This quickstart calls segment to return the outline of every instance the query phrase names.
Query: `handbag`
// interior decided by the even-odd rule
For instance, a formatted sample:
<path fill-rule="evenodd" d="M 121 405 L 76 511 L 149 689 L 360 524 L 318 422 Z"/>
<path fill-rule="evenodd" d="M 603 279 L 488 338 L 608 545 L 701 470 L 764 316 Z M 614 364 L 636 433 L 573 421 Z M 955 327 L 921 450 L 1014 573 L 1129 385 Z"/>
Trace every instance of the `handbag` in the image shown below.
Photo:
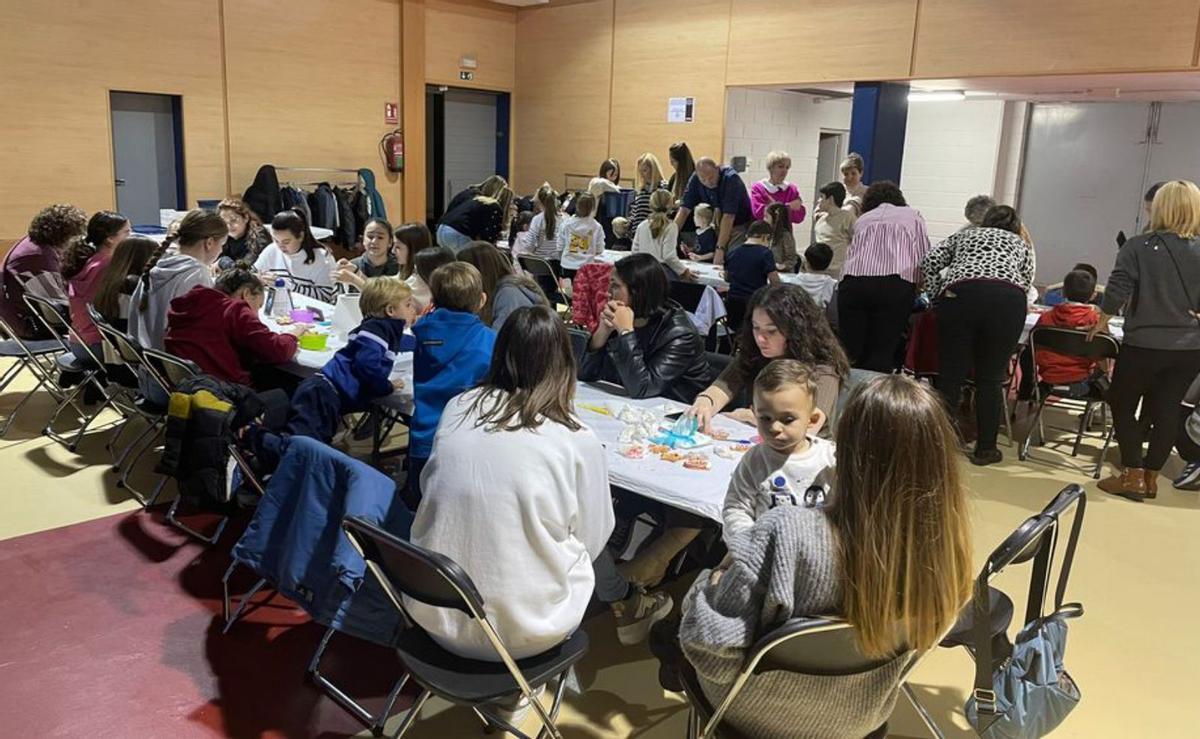
<path fill-rule="evenodd" d="M 1066 575 L 1070 570 L 1083 518 L 1085 500 L 1081 498 L 1069 538 L 1055 595 L 1055 611 L 1032 618 L 1019 633 L 1013 646 L 1011 656 L 993 667 L 993 646 L 990 631 L 989 598 L 975 598 L 974 619 L 976 653 L 976 678 L 973 693 L 966 703 L 965 710 L 969 723 L 983 739 L 1037 739 L 1056 729 L 1079 702 L 1081 695 L 1078 686 L 1065 669 L 1064 661 L 1069 619 L 1081 616 L 1084 608 L 1078 603 L 1062 604 L 1066 583 Z M 1034 582 L 1046 583 L 1052 561 L 1052 551 L 1039 552 L 1034 562 Z M 1041 597 L 1030 605 L 1026 615 L 1042 613 Z"/>

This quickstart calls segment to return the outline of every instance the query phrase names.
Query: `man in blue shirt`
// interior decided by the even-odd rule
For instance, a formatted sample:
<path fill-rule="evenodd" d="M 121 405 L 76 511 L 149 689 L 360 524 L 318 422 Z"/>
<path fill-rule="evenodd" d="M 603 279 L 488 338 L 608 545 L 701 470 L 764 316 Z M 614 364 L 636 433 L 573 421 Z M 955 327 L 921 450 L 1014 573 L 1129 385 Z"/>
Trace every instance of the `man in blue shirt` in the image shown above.
<path fill-rule="evenodd" d="M 675 220 L 677 226 L 681 228 L 694 208 L 700 203 L 708 203 L 718 212 L 717 229 L 717 241 L 714 263 L 720 265 L 724 263 L 725 255 L 745 242 L 747 226 L 753 221 L 750 198 L 744 182 L 733 168 L 719 165 L 710 157 L 703 157 L 696 161 L 696 171 L 689 180 Z"/>

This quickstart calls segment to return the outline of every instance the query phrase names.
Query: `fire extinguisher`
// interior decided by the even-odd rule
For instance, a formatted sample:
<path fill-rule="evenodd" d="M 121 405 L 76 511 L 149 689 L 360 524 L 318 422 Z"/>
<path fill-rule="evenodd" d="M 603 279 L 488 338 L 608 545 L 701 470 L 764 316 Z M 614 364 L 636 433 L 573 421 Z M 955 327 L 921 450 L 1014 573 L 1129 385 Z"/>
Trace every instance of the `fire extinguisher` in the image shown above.
<path fill-rule="evenodd" d="M 404 155 L 403 130 L 398 128 L 384 136 L 380 142 L 380 150 L 387 170 L 396 173 L 402 173 L 404 166 Z"/>

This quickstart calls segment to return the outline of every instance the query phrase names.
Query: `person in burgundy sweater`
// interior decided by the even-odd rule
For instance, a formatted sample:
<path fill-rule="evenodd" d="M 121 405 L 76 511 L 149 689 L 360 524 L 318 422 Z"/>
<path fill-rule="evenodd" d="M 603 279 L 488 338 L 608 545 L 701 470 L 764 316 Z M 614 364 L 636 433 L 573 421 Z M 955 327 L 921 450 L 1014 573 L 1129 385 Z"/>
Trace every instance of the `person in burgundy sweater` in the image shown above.
<path fill-rule="evenodd" d="M 1037 326 L 1087 330 L 1097 323 L 1099 316 L 1098 308 L 1089 302 L 1094 295 L 1096 280 L 1089 272 L 1082 270 L 1073 270 L 1064 278 L 1062 291 L 1067 302 L 1058 304 L 1039 318 Z M 1048 350 L 1038 350 L 1035 356 L 1039 379 L 1043 382 L 1058 385 L 1071 385 L 1087 382 L 1098 368 L 1098 361 L 1079 357 L 1070 357 Z"/>
<path fill-rule="evenodd" d="M 275 333 L 261 322 L 258 315 L 265 298 L 263 285 L 252 272 L 244 269 L 235 269 L 226 272 L 216 281 L 216 289 L 198 285 L 170 302 L 164 339 L 165 349 L 176 356 L 193 361 L 207 374 L 221 380 L 246 385 L 252 385 L 250 368 L 257 364 L 276 365 L 292 359 L 298 351 L 298 335 L 307 328 L 303 325 L 296 325 L 287 332 Z"/>

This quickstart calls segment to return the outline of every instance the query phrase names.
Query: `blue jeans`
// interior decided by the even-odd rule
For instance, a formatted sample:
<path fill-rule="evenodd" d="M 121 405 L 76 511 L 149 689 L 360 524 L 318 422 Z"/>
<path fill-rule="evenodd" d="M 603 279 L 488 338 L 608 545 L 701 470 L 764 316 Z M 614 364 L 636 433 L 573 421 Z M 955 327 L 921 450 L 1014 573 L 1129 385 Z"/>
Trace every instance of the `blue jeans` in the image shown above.
<path fill-rule="evenodd" d="M 472 242 L 471 238 L 446 225 L 438 225 L 436 233 L 436 238 L 438 245 L 448 248 L 457 253 L 468 246 Z"/>

